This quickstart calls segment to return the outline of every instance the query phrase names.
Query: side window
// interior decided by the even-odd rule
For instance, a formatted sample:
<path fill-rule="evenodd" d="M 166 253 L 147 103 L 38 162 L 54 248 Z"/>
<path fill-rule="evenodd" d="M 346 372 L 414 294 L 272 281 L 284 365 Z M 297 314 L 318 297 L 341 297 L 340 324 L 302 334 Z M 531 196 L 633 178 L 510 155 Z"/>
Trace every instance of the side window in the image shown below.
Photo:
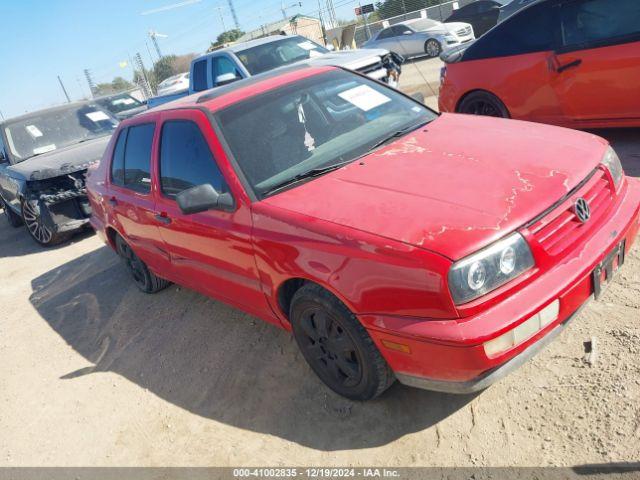
<path fill-rule="evenodd" d="M 553 50 L 554 41 L 554 16 L 550 14 L 547 3 L 543 3 L 537 6 L 531 7 L 513 15 L 483 36 L 467 50 L 463 56 L 464 60 L 471 60 L 516 55 Z"/>
<path fill-rule="evenodd" d="M 388 28 L 383 30 L 379 33 L 379 34 L 377 38 L 379 40 L 387 38 L 389 38 L 393 35 L 392 28 Z"/>
<path fill-rule="evenodd" d="M 4 145 L 1 134 L 0 135 L 0 163 L 7 162 L 8 162 L 8 159 L 6 151 L 4 147 Z"/>
<path fill-rule="evenodd" d="M 605 43 L 619 39 L 623 39 L 628 36 L 640 34 L 640 0 L 581 0 L 562 5 L 560 14 L 562 47 L 573 47 L 583 45 Z"/>
<path fill-rule="evenodd" d="M 486 1 L 478 1 L 480 2 L 476 2 L 476 5 L 477 13 L 485 13 L 489 11 L 491 9 L 492 5 L 490 2 Z"/>
<path fill-rule="evenodd" d="M 193 68 L 193 74 L 192 83 L 194 91 L 202 91 L 207 89 L 206 66 L 207 59 L 203 59 L 194 63 Z"/>
<path fill-rule="evenodd" d="M 241 75 L 237 68 L 234 62 L 226 56 L 221 56 L 213 58 L 212 65 L 212 78 L 215 80 L 219 76 L 231 73 L 240 79 Z"/>
<path fill-rule="evenodd" d="M 226 184 L 206 141 L 199 127 L 193 121 L 178 120 L 165 122 L 162 128 L 160 150 L 160 179 L 162 193 L 172 198 L 184 190 L 202 184 L 211 184 L 219 193 L 228 191 Z"/>
<path fill-rule="evenodd" d="M 126 142 L 124 156 L 124 187 L 137 191 L 145 193 L 149 192 L 151 183 L 150 171 L 151 149 L 152 147 L 155 124 L 143 124 L 129 127 Z"/>
<path fill-rule="evenodd" d="M 124 154 L 128 128 L 120 130 L 114 149 L 111 166 L 111 182 L 120 186 L 124 186 Z"/>

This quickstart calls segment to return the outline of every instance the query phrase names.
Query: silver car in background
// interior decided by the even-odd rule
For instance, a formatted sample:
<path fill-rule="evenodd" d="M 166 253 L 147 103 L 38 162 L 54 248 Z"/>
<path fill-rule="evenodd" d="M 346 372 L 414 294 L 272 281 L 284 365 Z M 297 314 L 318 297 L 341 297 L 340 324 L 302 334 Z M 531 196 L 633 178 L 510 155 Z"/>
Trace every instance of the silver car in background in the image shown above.
<path fill-rule="evenodd" d="M 460 22 L 444 23 L 430 19 L 423 18 L 401 22 L 386 28 L 377 33 L 373 38 L 363 44 L 362 48 L 383 48 L 401 55 L 406 58 L 426 55 L 430 57 L 436 57 L 452 48 L 471 41 L 475 39 L 473 28 L 470 24 Z"/>

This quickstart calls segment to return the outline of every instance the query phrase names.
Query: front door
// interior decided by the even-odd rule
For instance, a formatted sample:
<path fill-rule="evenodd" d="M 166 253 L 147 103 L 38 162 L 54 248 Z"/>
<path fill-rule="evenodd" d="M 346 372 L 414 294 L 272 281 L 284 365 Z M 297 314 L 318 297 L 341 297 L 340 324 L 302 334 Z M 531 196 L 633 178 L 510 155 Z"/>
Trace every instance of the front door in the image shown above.
<path fill-rule="evenodd" d="M 172 269 L 180 282 L 207 295 L 212 296 L 257 314 L 269 309 L 260 286 L 251 237 L 252 224 L 249 206 L 236 200 L 236 207 L 229 211 L 213 210 L 187 215 L 182 213 L 176 201 L 176 195 L 191 187 L 209 183 L 219 192 L 229 192 L 238 198 L 229 188 L 229 183 L 222 173 L 215 155 L 214 132 L 205 114 L 199 110 L 163 112 L 159 146 L 158 170 L 154 181 L 158 186 L 156 200 L 157 211 L 163 218 L 159 224 L 161 236 L 171 257 Z"/>
<path fill-rule="evenodd" d="M 560 5 L 560 48 L 556 55 L 556 73 L 553 82 L 564 116 L 574 121 L 581 122 L 633 119 L 640 119 L 640 0 L 570 0 Z"/>

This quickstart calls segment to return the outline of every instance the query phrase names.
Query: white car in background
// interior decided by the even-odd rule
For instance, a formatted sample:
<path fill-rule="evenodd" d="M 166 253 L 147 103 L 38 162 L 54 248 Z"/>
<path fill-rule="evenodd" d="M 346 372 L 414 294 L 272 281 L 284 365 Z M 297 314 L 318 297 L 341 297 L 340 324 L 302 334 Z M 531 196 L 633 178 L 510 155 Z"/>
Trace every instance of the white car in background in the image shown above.
<path fill-rule="evenodd" d="M 362 45 L 362 48 L 383 48 L 401 55 L 407 58 L 419 56 L 437 57 L 451 48 L 474 40 L 475 36 L 472 25 L 460 22 L 444 23 L 431 19 L 421 18 L 406 21 L 393 25 L 382 30 Z"/>
<path fill-rule="evenodd" d="M 157 88 L 157 95 L 164 95 L 182 91 L 189 88 L 189 72 L 185 72 L 170 77 L 166 79 L 159 84 Z"/>

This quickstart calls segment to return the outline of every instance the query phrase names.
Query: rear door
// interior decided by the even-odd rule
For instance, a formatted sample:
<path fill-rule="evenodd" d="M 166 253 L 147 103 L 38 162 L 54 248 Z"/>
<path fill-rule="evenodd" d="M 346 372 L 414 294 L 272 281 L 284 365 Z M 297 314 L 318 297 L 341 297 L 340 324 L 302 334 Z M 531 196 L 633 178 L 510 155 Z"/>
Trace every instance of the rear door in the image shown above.
<path fill-rule="evenodd" d="M 109 174 L 109 193 L 105 200 L 118 229 L 139 257 L 155 271 L 162 272 L 169 266 L 169 258 L 159 237 L 151 180 L 151 164 L 157 115 L 151 118 L 145 117 L 144 123 L 129 126 L 120 130 L 114 149 Z"/>
<path fill-rule="evenodd" d="M 573 121 L 586 123 L 611 120 L 640 119 L 640 0 L 569 0 L 560 5 L 559 49 L 555 61 L 554 84 L 564 115 Z"/>
<path fill-rule="evenodd" d="M 160 234 L 170 254 L 174 272 L 184 285 L 257 314 L 263 314 L 268 308 L 264 294 L 261 289 L 257 272 L 251 235 L 252 223 L 249 205 L 241 201 L 237 192 L 233 192 L 219 165 L 223 153 L 219 143 L 212 141 L 215 134 L 205 114 L 199 110 L 166 111 L 162 115 L 162 128 L 159 141 L 159 154 L 157 174 L 154 183 L 158 184 L 156 200 L 157 209 L 164 219 L 160 226 Z M 231 211 L 213 210 L 187 215 L 182 213 L 176 201 L 176 195 L 187 188 L 209 183 L 219 192 L 230 192 L 234 197 L 236 205 Z"/>

